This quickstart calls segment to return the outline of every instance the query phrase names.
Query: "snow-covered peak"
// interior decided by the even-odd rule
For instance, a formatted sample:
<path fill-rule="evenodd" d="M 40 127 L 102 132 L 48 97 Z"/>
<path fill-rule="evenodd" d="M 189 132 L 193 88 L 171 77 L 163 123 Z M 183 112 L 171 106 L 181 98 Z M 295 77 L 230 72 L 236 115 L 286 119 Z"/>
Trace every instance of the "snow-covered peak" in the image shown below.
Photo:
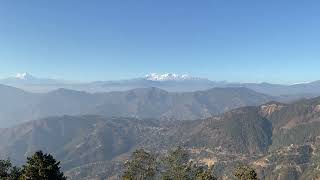
<path fill-rule="evenodd" d="M 34 79 L 34 78 L 31 74 L 24 72 L 26 73 L 17 73 L 15 77 L 16 78 L 21 80 L 25 80 Z"/>
<path fill-rule="evenodd" d="M 152 73 L 147 75 L 146 74 L 145 79 L 153 81 L 176 81 L 193 80 L 199 80 L 202 78 L 194 77 L 185 74 L 181 75 L 173 73 L 159 74 L 156 73 Z"/>

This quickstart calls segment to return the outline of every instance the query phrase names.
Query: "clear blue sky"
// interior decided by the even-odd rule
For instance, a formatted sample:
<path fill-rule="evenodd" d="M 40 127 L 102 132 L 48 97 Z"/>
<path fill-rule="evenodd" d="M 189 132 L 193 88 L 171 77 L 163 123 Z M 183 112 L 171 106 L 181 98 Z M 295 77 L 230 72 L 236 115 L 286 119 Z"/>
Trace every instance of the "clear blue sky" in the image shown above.
<path fill-rule="evenodd" d="M 103 80 L 128 78 L 142 76 L 151 72 L 163 73 L 167 72 L 184 73 L 208 78 L 214 80 L 222 80 L 248 82 L 268 82 L 287 83 L 316 80 L 320 79 L 320 1 L 316 0 L 168 0 L 28 0 L 21 1 L 12 0 L 2 0 L 0 4 L 0 78 L 20 72 L 26 71 L 41 77 L 55 77 L 74 80 Z"/>

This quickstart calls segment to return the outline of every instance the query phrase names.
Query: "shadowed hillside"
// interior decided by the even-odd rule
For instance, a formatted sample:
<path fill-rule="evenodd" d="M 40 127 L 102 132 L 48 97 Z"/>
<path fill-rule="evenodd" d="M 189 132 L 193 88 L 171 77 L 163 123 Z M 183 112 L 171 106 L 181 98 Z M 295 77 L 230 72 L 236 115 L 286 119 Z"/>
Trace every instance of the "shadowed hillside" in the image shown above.
<path fill-rule="evenodd" d="M 57 158 L 62 160 L 62 166 L 69 176 L 76 179 L 98 175 L 102 177 L 108 177 L 108 175 L 117 175 L 121 169 L 121 165 L 131 152 L 136 149 L 142 147 L 152 151 L 161 153 L 180 145 L 188 149 L 196 160 L 215 164 L 215 173 L 221 176 L 228 176 L 225 172 L 229 172 L 240 163 L 249 163 L 258 170 L 260 176 L 271 179 L 277 177 L 281 174 L 286 174 L 287 179 L 298 179 L 305 176 L 311 177 L 319 172 L 315 169 L 310 168 L 316 166 L 319 149 L 320 123 L 319 98 L 303 100 L 290 104 L 285 104 L 272 101 L 263 105 L 238 108 L 210 118 L 188 121 L 174 121 L 115 117 L 111 118 L 95 115 L 71 116 L 58 116 L 29 122 L 10 128 L 0 130 L 0 154 L 2 158 L 10 157 L 14 161 L 20 163 L 28 155 L 40 149 L 54 154 Z M 170 100 L 164 97 L 171 93 L 157 89 L 139 89 L 129 92 L 123 97 L 120 92 L 114 92 L 113 96 L 120 96 L 119 104 L 126 101 L 135 101 L 145 96 L 154 101 L 164 101 L 154 106 L 159 108 L 149 107 L 149 111 L 160 112 L 164 109 L 159 109 L 162 103 Z M 74 94 L 73 91 L 61 90 L 51 93 L 58 95 L 64 94 L 71 99 L 79 96 L 83 97 L 83 93 Z M 214 89 L 210 93 L 220 93 L 219 98 L 223 98 L 220 89 Z M 209 92 L 198 92 L 197 98 L 201 99 L 203 93 L 207 96 Z M 147 103 L 140 107 L 152 106 Z M 54 97 L 51 101 L 56 100 L 60 100 Z M 281 163 L 281 167 L 276 165 Z M 202 99 L 207 101 L 211 99 Z"/>
<path fill-rule="evenodd" d="M 258 105 L 273 99 L 274 98 L 245 88 L 221 88 L 211 89 L 207 91 L 200 91 L 189 93 L 172 93 L 156 88 L 137 89 L 121 92 L 99 93 L 92 94 L 84 92 L 62 89 L 57 90 L 47 93 L 42 94 L 30 93 L 14 88 L 6 86 L 0 86 L 0 98 L 3 99 L 0 111 L 0 127 L 6 127 L 23 122 L 50 116 L 73 115 L 95 114 L 110 117 L 115 116 L 141 118 L 151 118 L 167 120 L 189 120 L 210 117 L 237 107 L 252 105 Z"/>

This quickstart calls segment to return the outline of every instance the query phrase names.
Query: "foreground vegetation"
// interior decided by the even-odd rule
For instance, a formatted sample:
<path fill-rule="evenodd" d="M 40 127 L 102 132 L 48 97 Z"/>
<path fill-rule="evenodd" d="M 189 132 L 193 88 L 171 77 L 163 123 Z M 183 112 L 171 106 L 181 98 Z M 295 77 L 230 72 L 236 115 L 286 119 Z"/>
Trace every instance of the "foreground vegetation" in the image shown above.
<path fill-rule="evenodd" d="M 122 175 L 122 180 L 151 180 L 155 179 L 170 180 L 215 180 L 219 179 L 213 174 L 213 168 L 206 165 L 195 162 L 191 159 L 188 152 L 179 146 L 178 148 L 168 153 L 164 156 L 162 156 L 150 153 L 142 149 L 137 150 L 132 153 L 132 158 L 124 164 L 124 171 Z M 39 151 L 28 157 L 26 163 L 20 168 L 13 165 L 10 160 L 0 160 L 0 179 L 3 180 L 65 180 L 67 179 L 61 170 L 60 163 L 54 159 L 52 155 L 41 152 L 43 151 Z M 257 174 L 254 169 L 247 166 L 239 166 L 234 172 L 234 177 L 240 180 L 257 180 Z"/>
<path fill-rule="evenodd" d="M 175 150 L 171 152 L 164 156 L 158 156 L 154 154 L 147 152 L 143 149 L 139 149 L 132 153 L 132 157 L 131 160 L 125 163 L 125 168 L 124 172 L 122 176 L 124 180 L 149 180 L 153 179 L 174 180 L 215 180 L 219 179 L 213 174 L 213 167 L 212 167 L 192 161 L 187 151 L 180 147 Z M 257 174 L 254 169 L 247 166 L 240 166 L 234 170 L 234 178 L 241 180 L 258 180 Z"/>
<path fill-rule="evenodd" d="M 42 151 L 38 151 L 33 155 L 32 156 L 27 158 L 27 160 L 26 164 L 21 167 L 23 168 L 19 168 L 15 166 L 13 166 L 10 160 L 0 160 L 0 179 L 3 180 L 66 180 L 66 178 L 63 173 L 63 172 L 60 171 L 60 162 L 58 162 L 54 159 L 52 155 L 43 153 Z"/>

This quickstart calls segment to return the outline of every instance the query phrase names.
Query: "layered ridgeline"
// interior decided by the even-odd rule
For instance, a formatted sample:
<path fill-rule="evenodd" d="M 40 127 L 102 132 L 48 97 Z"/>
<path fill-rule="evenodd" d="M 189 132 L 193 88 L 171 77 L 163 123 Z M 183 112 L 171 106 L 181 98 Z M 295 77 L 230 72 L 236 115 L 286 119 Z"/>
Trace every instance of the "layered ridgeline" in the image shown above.
<path fill-rule="evenodd" d="M 205 78 L 195 77 L 188 75 L 181 75 L 173 73 L 161 74 L 153 73 L 145 76 L 132 79 L 122 80 L 106 81 L 84 82 L 77 82 L 45 78 L 39 78 L 27 73 L 20 73 L 15 76 L 4 79 L 0 79 L 0 84 L 3 84 L 23 89 L 32 92 L 47 92 L 61 88 L 90 92 L 100 92 L 123 91 L 140 88 L 145 88 L 156 87 L 171 92 L 189 92 L 203 90 L 220 87 L 220 88 L 233 87 L 243 87 L 262 93 L 274 96 L 282 96 L 288 100 L 296 99 L 298 97 L 314 97 L 320 95 L 320 81 L 293 84 L 293 85 L 274 84 L 268 83 L 234 83 L 223 81 L 213 81 Z"/>
<path fill-rule="evenodd" d="M 216 88 L 204 91 L 177 93 L 169 92 L 156 88 L 143 88 L 120 92 L 100 93 L 90 93 L 64 89 L 60 89 L 46 93 L 31 93 L 12 87 L 0 85 L 0 127 L 8 127 L 22 122 L 51 116 L 92 114 L 110 117 L 116 116 L 119 117 L 152 118 L 167 120 L 189 120 L 203 118 L 207 118 L 229 110 L 234 108 L 251 105 L 260 105 L 275 98 L 244 88 Z"/>
<path fill-rule="evenodd" d="M 209 165 L 214 164 L 214 171 L 218 176 L 231 177 L 227 172 L 232 172 L 233 168 L 240 163 L 248 163 L 256 169 L 262 179 L 314 179 L 319 178 L 320 172 L 319 168 L 320 164 L 319 144 L 320 130 L 320 98 L 295 102 L 291 104 L 285 104 L 273 102 L 258 106 L 245 107 L 232 110 L 221 115 L 202 120 L 186 121 L 141 120 L 133 118 L 109 118 L 98 116 L 66 116 L 47 118 L 22 124 L 8 129 L 1 129 L 0 134 L 0 147 L 1 157 L 9 157 L 16 162 L 20 162 L 29 154 L 39 149 L 52 153 L 61 161 L 67 175 L 72 179 L 104 178 L 118 175 L 124 161 L 131 152 L 139 147 L 143 147 L 151 151 L 164 152 L 180 145 L 186 148 L 191 152 L 194 159 Z"/>

